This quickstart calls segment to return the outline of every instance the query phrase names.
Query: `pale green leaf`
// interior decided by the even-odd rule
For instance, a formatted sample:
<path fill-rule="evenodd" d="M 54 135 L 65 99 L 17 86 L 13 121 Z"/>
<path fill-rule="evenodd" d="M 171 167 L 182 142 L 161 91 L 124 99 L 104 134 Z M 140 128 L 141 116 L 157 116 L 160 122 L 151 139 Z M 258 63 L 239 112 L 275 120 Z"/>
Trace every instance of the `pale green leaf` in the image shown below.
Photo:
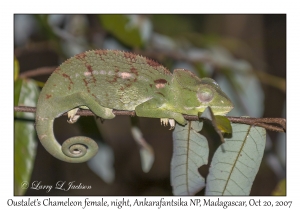
<path fill-rule="evenodd" d="M 206 139 L 203 135 L 199 134 L 203 126 L 203 122 L 192 121 L 194 122 L 188 122 L 187 126 L 182 126 L 177 124 L 173 133 L 173 155 L 171 163 L 171 184 L 173 188 L 173 195 L 194 195 L 198 192 L 205 187 L 205 179 L 199 174 L 198 169 L 201 166 L 208 163 L 208 158 L 209 152 L 208 143 Z"/>
<path fill-rule="evenodd" d="M 266 138 L 266 132 L 264 128 L 241 124 L 232 124 L 233 133 L 231 138 L 226 138 L 224 143 L 218 148 L 213 157 L 207 178 L 206 195 L 249 195 L 251 190 L 252 184 L 259 169 L 265 148 Z"/>
<path fill-rule="evenodd" d="M 216 80 L 219 85 L 235 105 L 235 108 L 229 114 L 233 116 L 238 116 L 245 115 L 255 117 L 259 117 L 262 115 L 264 108 L 264 93 L 261 83 L 257 77 L 254 73 L 250 64 L 242 60 L 237 61 L 231 61 L 231 68 L 229 65 L 227 68 L 223 66 L 222 74 L 218 74 Z"/>
<path fill-rule="evenodd" d="M 21 186 L 25 186 L 29 182 L 34 163 L 35 156 L 36 152 L 36 135 L 34 127 L 34 113 L 15 112 L 16 119 L 14 123 L 14 186 L 14 195 L 22 195 L 25 193 L 25 189 Z M 28 106 L 34 106 L 35 108 L 39 92 L 38 88 L 34 81 L 30 80 L 23 80 L 19 101 L 18 105 Z"/>
<path fill-rule="evenodd" d="M 127 46 L 140 48 L 143 44 L 139 28 L 139 25 L 137 24 L 132 23 L 131 17 L 126 15 L 116 14 L 105 14 L 99 16 L 103 27 L 109 32 L 115 36 L 119 41 L 123 42 Z"/>
<path fill-rule="evenodd" d="M 148 144 L 144 138 L 143 139 L 142 133 L 138 127 L 134 126 L 131 129 L 132 134 L 134 139 L 139 146 L 140 155 L 141 159 L 142 169 L 145 173 L 149 172 L 153 164 L 154 160 L 154 152 L 152 147 Z"/>

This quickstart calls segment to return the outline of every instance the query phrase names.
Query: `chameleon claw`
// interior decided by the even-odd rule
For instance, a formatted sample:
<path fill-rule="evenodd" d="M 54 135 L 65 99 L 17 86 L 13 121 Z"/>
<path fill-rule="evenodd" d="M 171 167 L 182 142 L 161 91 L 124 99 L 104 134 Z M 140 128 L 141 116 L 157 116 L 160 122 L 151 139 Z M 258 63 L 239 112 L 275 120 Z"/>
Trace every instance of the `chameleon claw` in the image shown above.
<path fill-rule="evenodd" d="M 168 124 L 168 120 L 170 119 L 166 118 L 162 118 L 160 119 L 161 125 L 167 126 Z"/>
<path fill-rule="evenodd" d="M 170 125 L 170 130 L 171 130 L 175 128 L 175 120 L 173 119 L 166 118 L 162 118 L 160 119 L 161 125 L 168 126 L 169 123 Z"/>
<path fill-rule="evenodd" d="M 173 130 L 175 127 L 175 120 L 174 119 L 170 119 L 168 120 L 170 125 L 170 129 L 168 130 Z"/>
<path fill-rule="evenodd" d="M 77 108 L 73 109 L 69 111 L 68 112 L 68 118 L 67 122 L 71 124 L 75 123 L 79 119 L 80 115 L 76 115 L 76 114 L 79 109 L 80 108 Z"/>

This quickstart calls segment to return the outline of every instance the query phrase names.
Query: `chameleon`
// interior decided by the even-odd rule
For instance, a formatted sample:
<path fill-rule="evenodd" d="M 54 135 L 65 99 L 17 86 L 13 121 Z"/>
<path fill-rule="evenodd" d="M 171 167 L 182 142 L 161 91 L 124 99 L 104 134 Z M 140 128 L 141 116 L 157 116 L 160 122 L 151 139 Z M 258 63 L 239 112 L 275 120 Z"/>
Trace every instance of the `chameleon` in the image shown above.
<path fill-rule="evenodd" d="M 183 69 L 175 69 L 172 73 L 163 66 L 152 60 L 142 56 L 128 52 L 113 50 L 92 50 L 78 54 L 62 63 L 50 76 L 46 82 L 40 93 L 37 105 L 36 114 L 36 129 L 39 140 L 45 149 L 52 155 L 60 160 L 72 163 L 79 163 L 87 161 L 97 153 L 98 149 L 97 143 L 90 138 L 83 136 L 78 136 L 72 137 L 64 141 L 62 145 L 57 141 L 54 135 L 53 126 L 54 120 L 66 112 L 68 113 L 68 123 L 75 123 L 79 117 L 76 113 L 80 109 L 89 109 L 97 116 L 103 119 L 111 119 L 115 117 L 113 110 L 120 110 L 135 111 L 136 115 L 140 117 L 160 118 L 162 123 L 166 125 L 169 122 L 172 129 L 176 122 L 184 126 L 187 123 L 183 115 L 197 115 L 205 110 L 206 106 L 210 106 L 215 115 L 225 115 L 233 108 L 233 104 L 227 96 L 213 79 L 209 78 L 199 78 L 190 71 Z"/>

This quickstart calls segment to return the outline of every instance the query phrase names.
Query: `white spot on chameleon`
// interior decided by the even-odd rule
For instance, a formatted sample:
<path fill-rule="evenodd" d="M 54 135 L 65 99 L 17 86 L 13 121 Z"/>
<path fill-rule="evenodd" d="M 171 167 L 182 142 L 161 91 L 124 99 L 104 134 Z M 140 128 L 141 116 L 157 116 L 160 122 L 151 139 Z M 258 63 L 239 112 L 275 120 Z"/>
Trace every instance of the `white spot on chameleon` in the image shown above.
<path fill-rule="evenodd" d="M 127 79 L 132 77 L 132 74 L 127 72 L 122 72 L 117 74 L 119 74 L 119 78 L 120 77 L 123 79 Z"/>
<path fill-rule="evenodd" d="M 165 84 L 163 83 L 158 83 L 155 85 L 157 89 L 164 88 L 165 86 Z"/>
<path fill-rule="evenodd" d="M 115 72 L 111 70 L 112 71 L 108 71 L 107 74 L 110 75 L 115 75 Z"/>
<path fill-rule="evenodd" d="M 195 107 L 188 107 L 184 106 L 185 111 L 186 110 L 190 110 L 194 108 Z"/>
<path fill-rule="evenodd" d="M 38 119 L 38 120 L 45 121 L 43 120 L 48 120 L 48 118 L 44 118 L 39 116 Z"/>
<path fill-rule="evenodd" d="M 223 99 L 222 101 L 221 99 L 221 103 L 224 103 Z"/>
<path fill-rule="evenodd" d="M 105 70 L 101 70 L 98 72 L 102 75 L 105 75 L 106 73 L 106 71 Z"/>
<path fill-rule="evenodd" d="M 98 71 L 94 70 L 93 73 L 95 75 L 99 74 L 98 73 Z"/>
<path fill-rule="evenodd" d="M 40 140 L 41 140 L 47 136 L 45 133 L 44 135 L 40 136 Z"/>
<path fill-rule="evenodd" d="M 84 76 L 91 76 L 91 72 L 84 72 Z"/>

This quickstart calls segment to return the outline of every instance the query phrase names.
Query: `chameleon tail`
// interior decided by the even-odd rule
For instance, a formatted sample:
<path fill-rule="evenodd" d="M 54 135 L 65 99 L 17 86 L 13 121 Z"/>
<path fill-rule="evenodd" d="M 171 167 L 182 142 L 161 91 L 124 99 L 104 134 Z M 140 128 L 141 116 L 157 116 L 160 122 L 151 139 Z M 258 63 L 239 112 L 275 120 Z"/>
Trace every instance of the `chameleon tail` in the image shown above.
<path fill-rule="evenodd" d="M 96 154 L 98 150 L 98 146 L 96 142 L 90 138 L 82 136 L 70 137 L 72 138 L 67 139 L 61 146 L 57 141 L 54 135 L 53 129 L 54 117 L 41 117 L 37 109 L 36 122 L 36 127 L 37 133 L 41 143 L 47 151 L 55 157 L 63 161 L 74 163 L 79 163 L 84 162 L 92 158 Z"/>

